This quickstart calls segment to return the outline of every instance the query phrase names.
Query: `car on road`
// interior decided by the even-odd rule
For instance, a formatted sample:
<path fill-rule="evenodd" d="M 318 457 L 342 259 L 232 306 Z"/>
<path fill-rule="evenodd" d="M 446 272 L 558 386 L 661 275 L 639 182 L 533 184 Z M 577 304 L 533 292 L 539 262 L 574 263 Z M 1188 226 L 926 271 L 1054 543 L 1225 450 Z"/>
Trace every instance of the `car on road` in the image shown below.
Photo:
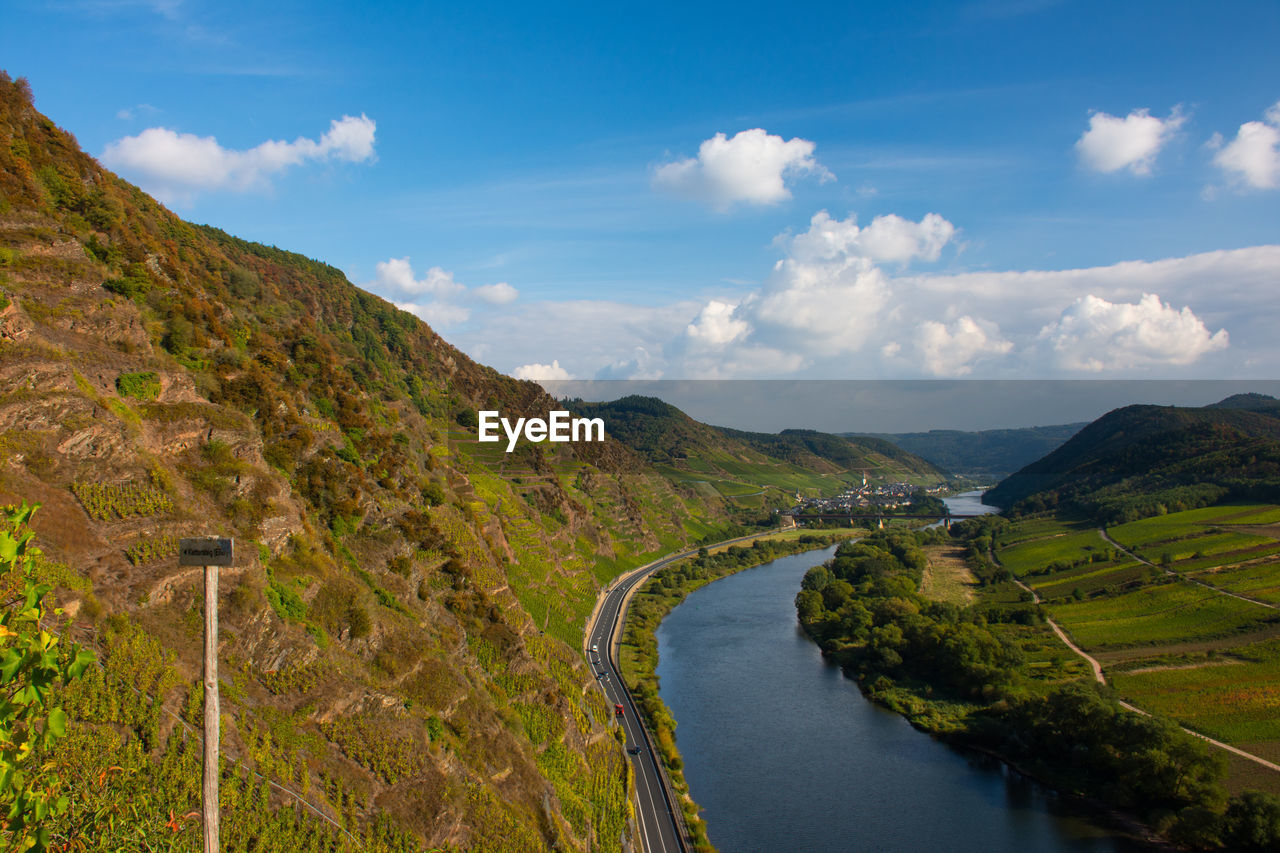
<path fill-rule="evenodd" d="M 642 751 L 642 747 L 638 746 L 627 747 L 627 752 L 632 755 L 639 755 Z"/>
<path fill-rule="evenodd" d="M 616 716 L 623 716 L 624 712 L 623 705 L 619 704 L 615 704 L 615 712 Z"/>

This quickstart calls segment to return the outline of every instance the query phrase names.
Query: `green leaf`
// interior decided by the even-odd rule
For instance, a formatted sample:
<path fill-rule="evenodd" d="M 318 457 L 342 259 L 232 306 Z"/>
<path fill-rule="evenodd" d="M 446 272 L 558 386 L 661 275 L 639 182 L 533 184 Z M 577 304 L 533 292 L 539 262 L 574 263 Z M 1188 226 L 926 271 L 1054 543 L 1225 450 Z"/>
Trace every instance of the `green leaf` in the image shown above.
<path fill-rule="evenodd" d="M 13 649 L 8 649 L 0 657 L 0 683 L 6 683 L 11 682 L 21 666 L 24 655 Z"/>
<path fill-rule="evenodd" d="M 55 737 L 61 738 L 65 736 L 66 732 L 66 724 L 67 718 L 65 713 L 61 707 L 56 707 L 50 710 L 47 722 L 47 730 Z"/>
<path fill-rule="evenodd" d="M 96 660 L 94 653 L 88 650 L 80 649 L 77 653 L 74 660 L 67 668 L 66 676 L 70 680 L 80 679 L 86 668 Z"/>
<path fill-rule="evenodd" d="M 4 562 L 11 563 L 16 562 L 18 552 L 19 542 L 6 532 L 0 530 L 0 562 Z"/>

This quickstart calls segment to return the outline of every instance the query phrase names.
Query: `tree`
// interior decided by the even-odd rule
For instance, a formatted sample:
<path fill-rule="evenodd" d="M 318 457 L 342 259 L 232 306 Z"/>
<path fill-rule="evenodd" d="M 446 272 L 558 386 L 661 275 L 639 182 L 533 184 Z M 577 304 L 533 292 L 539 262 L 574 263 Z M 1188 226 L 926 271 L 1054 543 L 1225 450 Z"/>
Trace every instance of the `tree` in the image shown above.
<path fill-rule="evenodd" d="M 1275 850 L 1280 843 L 1280 798 L 1257 791 L 1246 791 L 1238 797 L 1233 798 L 1226 812 L 1223 840 L 1232 850 L 1247 851 L 1258 851 Z"/>
<path fill-rule="evenodd" d="M 51 613 L 44 600 L 51 587 L 37 583 L 32 566 L 39 550 L 31 546 L 32 533 L 26 526 L 37 507 L 0 508 L 0 581 L 11 594 L 0 616 L 0 822 L 0 850 L 41 852 L 47 849 L 50 838 L 47 822 L 68 810 L 69 801 L 53 763 L 39 763 L 48 746 L 66 734 L 66 714 L 55 698 L 59 687 L 77 679 L 94 659 L 91 653 L 74 645 L 60 649 L 60 639 L 46 630 L 43 623 Z"/>

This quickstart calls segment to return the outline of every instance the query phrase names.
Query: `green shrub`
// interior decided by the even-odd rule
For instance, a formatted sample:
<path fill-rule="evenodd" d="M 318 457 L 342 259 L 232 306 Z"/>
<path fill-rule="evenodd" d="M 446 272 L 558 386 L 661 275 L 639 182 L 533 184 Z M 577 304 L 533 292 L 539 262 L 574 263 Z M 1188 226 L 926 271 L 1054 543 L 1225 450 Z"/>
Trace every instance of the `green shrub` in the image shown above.
<path fill-rule="evenodd" d="M 160 394 L 161 386 L 158 375 L 152 371 L 138 372 L 122 373 L 116 380 L 117 391 L 123 396 L 127 396 L 146 401 L 155 400 Z"/>

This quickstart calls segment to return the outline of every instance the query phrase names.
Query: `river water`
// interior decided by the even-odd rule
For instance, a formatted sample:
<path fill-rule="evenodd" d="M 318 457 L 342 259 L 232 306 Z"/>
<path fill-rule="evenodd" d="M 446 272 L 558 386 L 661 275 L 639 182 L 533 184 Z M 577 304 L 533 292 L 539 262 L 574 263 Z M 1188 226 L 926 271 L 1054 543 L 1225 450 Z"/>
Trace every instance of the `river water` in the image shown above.
<path fill-rule="evenodd" d="M 678 722 L 677 737 L 692 795 L 703 808 L 711 840 L 722 853 L 847 853 L 851 851 L 946 851 L 982 853 L 1108 853 L 1141 849 L 1093 821 L 1076 805 L 984 756 L 958 751 L 912 728 L 905 720 L 866 701 L 855 683 L 826 661 L 798 626 L 793 601 L 805 571 L 830 557 L 833 548 L 783 558 L 723 579 L 695 591 L 664 620 L 658 630 L 660 694 Z M 951 498 L 953 513 L 972 512 L 974 504 Z"/>

